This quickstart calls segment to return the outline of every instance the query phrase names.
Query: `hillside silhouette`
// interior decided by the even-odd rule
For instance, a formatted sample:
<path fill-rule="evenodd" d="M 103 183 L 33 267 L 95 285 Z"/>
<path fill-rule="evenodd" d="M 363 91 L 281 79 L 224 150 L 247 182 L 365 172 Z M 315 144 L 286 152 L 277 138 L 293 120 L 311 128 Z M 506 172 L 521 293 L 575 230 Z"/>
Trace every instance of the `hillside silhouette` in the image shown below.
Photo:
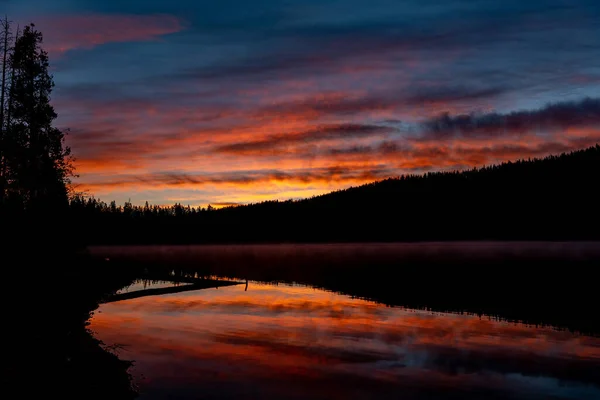
<path fill-rule="evenodd" d="M 405 175 L 302 200 L 272 201 L 220 209 L 186 207 L 178 203 L 172 207 L 138 206 L 127 203 L 122 207 L 90 198 L 77 197 L 71 201 L 71 214 L 75 225 L 80 224 L 86 244 L 144 244 L 304 242 L 475 240 L 587 240 L 600 238 L 597 228 L 600 218 L 597 212 L 598 201 L 597 186 L 600 180 L 600 145 L 544 158 L 523 160 L 464 171 L 426 173 L 422 175 Z"/>

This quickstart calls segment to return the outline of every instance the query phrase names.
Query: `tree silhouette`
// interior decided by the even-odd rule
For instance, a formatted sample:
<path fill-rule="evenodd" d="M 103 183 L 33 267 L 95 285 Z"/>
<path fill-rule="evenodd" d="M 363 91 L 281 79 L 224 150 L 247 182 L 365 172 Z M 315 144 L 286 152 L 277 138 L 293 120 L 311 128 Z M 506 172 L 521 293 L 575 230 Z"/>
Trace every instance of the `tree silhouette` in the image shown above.
<path fill-rule="evenodd" d="M 9 50 L 11 38 L 11 25 L 6 16 L 4 20 L 0 21 L 0 51 L 2 64 L 0 82 L 0 205 L 2 205 L 4 198 L 4 194 L 6 186 L 5 159 L 6 152 L 5 149 L 5 143 L 6 113 L 6 102 L 8 90 L 7 87 L 7 78 Z"/>
<path fill-rule="evenodd" d="M 49 61 L 47 52 L 42 49 L 43 36 L 32 24 L 25 27 L 22 33 L 16 38 L 14 46 L 9 53 L 7 62 L 3 62 L 3 72 L 10 68 L 10 86 L 8 90 L 7 115 L 11 116 L 4 121 L 4 172 L 6 187 L 3 192 L 12 205 L 29 212 L 48 212 L 68 205 L 68 186 L 73 175 L 73 167 L 70 148 L 64 144 L 65 133 L 52 125 L 57 115 L 49 101 L 54 86 L 53 77 L 48 73 Z M 5 78 L 3 87 L 7 87 Z"/>

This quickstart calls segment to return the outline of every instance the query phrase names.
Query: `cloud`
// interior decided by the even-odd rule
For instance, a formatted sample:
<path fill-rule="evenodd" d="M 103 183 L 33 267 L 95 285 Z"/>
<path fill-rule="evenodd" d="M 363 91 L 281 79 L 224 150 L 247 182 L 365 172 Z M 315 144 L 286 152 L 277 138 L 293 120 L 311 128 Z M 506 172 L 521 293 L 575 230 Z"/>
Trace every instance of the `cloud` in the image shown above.
<path fill-rule="evenodd" d="M 233 207 L 241 205 L 240 203 L 232 202 L 214 202 L 210 204 L 214 207 L 220 208 L 227 207 Z"/>
<path fill-rule="evenodd" d="M 353 124 L 337 124 L 335 125 L 326 125 L 306 131 L 297 133 L 272 135 L 257 141 L 242 142 L 229 144 L 216 147 L 214 151 L 218 153 L 230 153 L 239 155 L 272 152 L 281 146 L 292 145 L 306 144 L 319 141 L 337 139 L 349 139 L 359 137 L 382 135 L 386 135 L 395 131 L 395 129 L 385 126 Z"/>
<path fill-rule="evenodd" d="M 287 171 L 277 170 L 242 171 L 229 173 L 205 174 L 194 174 L 174 172 L 168 172 L 140 175 L 122 175 L 117 178 L 108 180 L 81 184 L 84 188 L 132 188 L 150 186 L 157 188 L 173 187 L 197 188 L 208 185 L 219 186 L 249 186 L 270 183 L 305 184 L 334 182 L 339 183 L 363 183 L 383 178 L 388 176 L 393 172 L 383 166 L 362 167 L 338 166 Z"/>
<path fill-rule="evenodd" d="M 456 138 L 491 138 L 503 136 L 517 136 L 541 134 L 551 134 L 559 132 L 565 133 L 571 129 L 589 127 L 600 127 L 600 98 L 587 98 L 579 101 L 554 103 L 533 111 L 517 111 L 506 114 L 494 113 L 451 116 L 446 114 L 425 121 L 421 126 L 423 133 L 422 140 L 442 140 Z"/>
<path fill-rule="evenodd" d="M 110 126 L 106 127 L 100 126 L 94 129 L 77 128 L 70 131 L 67 137 L 67 142 L 76 152 L 76 167 L 79 173 L 94 173 L 99 172 L 110 173 L 116 171 L 128 170 L 145 168 L 147 163 L 144 159 L 147 155 L 158 154 L 162 148 L 160 144 L 147 138 L 124 135 L 119 129 Z"/>
<path fill-rule="evenodd" d="M 80 49 L 88 50 L 104 44 L 158 40 L 162 36 L 178 32 L 184 28 L 183 22 L 174 16 L 164 15 L 118 15 L 90 14 L 88 15 L 68 15 L 46 16 L 32 18 L 38 28 L 44 33 L 45 48 L 51 55 L 61 55 L 71 50 Z"/>
<path fill-rule="evenodd" d="M 569 59 L 579 66 L 584 65 L 579 58 L 574 59 L 573 54 L 583 55 L 597 48 L 591 38 L 595 29 L 592 10 L 556 4 L 534 12 L 526 7 L 514 5 L 496 7 L 492 16 L 486 6 L 479 5 L 464 7 L 450 2 L 448 7 L 435 7 L 424 13 L 407 10 L 407 6 L 387 7 L 391 14 L 374 19 L 367 18 L 335 23 L 337 12 L 327 15 L 307 15 L 304 21 L 277 21 L 270 26 L 257 26 L 249 32 L 243 32 L 240 37 L 233 35 L 238 43 L 255 42 L 263 45 L 245 44 L 256 51 L 239 53 L 219 62 L 186 68 L 177 74 L 183 80 L 246 82 L 265 83 L 288 78 L 299 79 L 324 75 L 335 77 L 347 70 L 368 72 L 372 84 L 382 75 L 389 73 L 399 75 L 408 70 L 420 73 L 445 75 L 447 79 L 466 81 L 479 80 L 482 70 L 507 77 L 526 74 L 531 81 L 537 79 L 530 69 L 541 69 L 538 57 L 548 51 L 559 57 L 566 55 L 562 50 L 559 55 L 553 51 L 553 43 L 562 49 L 568 45 Z M 481 59 L 489 51 L 501 61 L 494 65 Z M 565 28 L 582 34 L 569 36 L 565 35 Z M 521 33 L 517 39 L 515 32 Z"/>
<path fill-rule="evenodd" d="M 331 93 L 320 93 L 295 100 L 271 104 L 261 108 L 256 112 L 256 116 L 266 116 L 276 114 L 302 114 L 311 113 L 323 116 L 350 116 L 355 114 L 376 111 L 393 111 L 400 112 L 408 108 L 428 106 L 428 107 L 445 106 L 453 107 L 458 103 L 469 104 L 476 101 L 492 100 L 510 91 L 510 87 L 493 86 L 481 87 L 465 85 L 451 85 L 445 84 L 432 86 L 431 84 L 412 84 L 407 87 L 401 87 L 401 83 L 397 83 L 398 86 L 376 93 L 372 92 L 364 95 L 343 92 Z"/>
<path fill-rule="evenodd" d="M 411 106 L 417 106 L 441 104 L 445 105 L 463 102 L 472 103 L 477 101 L 494 99 L 510 91 L 513 88 L 499 86 L 477 87 L 473 86 L 471 87 L 464 85 L 459 86 L 447 85 L 441 85 L 432 87 L 413 87 L 410 94 L 405 98 L 403 104 Z"/>

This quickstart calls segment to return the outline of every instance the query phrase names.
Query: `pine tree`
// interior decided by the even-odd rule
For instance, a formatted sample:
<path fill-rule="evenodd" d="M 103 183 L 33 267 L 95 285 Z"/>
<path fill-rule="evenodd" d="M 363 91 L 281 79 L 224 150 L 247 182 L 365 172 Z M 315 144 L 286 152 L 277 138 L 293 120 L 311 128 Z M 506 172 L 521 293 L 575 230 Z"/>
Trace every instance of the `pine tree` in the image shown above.
<path fill-rule="evenodd" d="M 17 196 L 26 210 L 51 210 L 67 204 L 68 187 L 73 170 L 70 148 L 64 145 L 65 133 L 52 125 L 57 116 L 50 102 L 50 97 L 54 86 L 53 77 L 48 73 L 49 62 L 48 55 L 41 47 L 43 40 L 42 34 L 32 24 L 25 27 L 22 33 L 17 39 L 9 63 L 13 71 L 10 91 L 9 111 L 11 118 L 7 132 L 10 151 L 6 158 L 12 181 L 11 193 Z"/>

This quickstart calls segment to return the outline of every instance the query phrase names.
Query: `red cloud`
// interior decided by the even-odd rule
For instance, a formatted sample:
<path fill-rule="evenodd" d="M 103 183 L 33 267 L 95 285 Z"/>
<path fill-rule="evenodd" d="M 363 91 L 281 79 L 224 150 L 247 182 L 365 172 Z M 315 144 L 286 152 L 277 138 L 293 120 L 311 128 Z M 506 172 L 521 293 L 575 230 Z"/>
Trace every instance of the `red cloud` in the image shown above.
<path fill-rule="evenodd" d="M 85 15 L 57 16 L 36 18 L 36 24 L 44 34 L 45 42 L 45 49 L 52 54 L 61 54 L 74 49 L 89 49 L 107 43 L 141 41 L 155 40 L 162 36 L 183 30 L 183 24 L 177 17 L 167 15 Z"/>

